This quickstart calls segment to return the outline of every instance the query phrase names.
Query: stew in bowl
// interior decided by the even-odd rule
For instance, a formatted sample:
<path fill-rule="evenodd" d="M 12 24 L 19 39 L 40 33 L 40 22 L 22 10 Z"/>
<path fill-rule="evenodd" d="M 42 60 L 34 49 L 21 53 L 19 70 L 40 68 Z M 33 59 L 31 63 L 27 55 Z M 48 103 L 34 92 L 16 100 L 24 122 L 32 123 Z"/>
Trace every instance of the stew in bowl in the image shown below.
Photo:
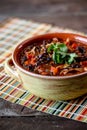
<path fill-rule="evenodd" d="M 52 39 L 46 39 L 42 40 L 38 45 L 36 42 L 30 45 L 23 49 L 20 53 L 21 56 L 20 59 L 21 64 L 25 70 L 35 73 L 43 75 L 56 76 L 67 76 L 81 73 L 86 72 L 87 72 L 87 45 L 82 43 L 83 42 L 79 42 L 71 40 L 68 38 L 65 40 L 61 39 L 57 37 L 53 37 Z"/>

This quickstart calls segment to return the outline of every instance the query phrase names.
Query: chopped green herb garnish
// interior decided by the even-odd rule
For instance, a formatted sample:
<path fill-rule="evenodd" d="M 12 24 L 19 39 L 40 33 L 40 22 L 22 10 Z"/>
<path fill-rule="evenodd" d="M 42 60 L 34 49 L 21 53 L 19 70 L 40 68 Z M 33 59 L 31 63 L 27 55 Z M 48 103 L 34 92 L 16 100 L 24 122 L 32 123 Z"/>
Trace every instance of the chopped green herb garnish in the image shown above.
<path fill-rule="evenodd" d="M 76 53 L 68 53 L 68 49 L 66 45 L 63 43 L 57 44 L 59 43 L 55 44 L 56 43 L 52 44 L 48 47 L 47 51 L 49 52 L 47 53 L 53 52 L 52 57 L 54 62 L 57 64 L 67 63 L 70 64 L 74 62 L 75 62 L 75 57 L 77 57 Z"/>

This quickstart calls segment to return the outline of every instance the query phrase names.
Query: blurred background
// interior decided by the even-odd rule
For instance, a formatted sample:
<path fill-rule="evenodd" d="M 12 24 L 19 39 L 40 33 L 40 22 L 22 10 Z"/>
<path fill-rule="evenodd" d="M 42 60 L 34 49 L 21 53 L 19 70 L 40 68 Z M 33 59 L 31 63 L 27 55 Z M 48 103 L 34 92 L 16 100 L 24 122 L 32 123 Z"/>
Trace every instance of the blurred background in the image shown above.
<path fill-rule="evenodd" d="M 4 19 L 10 17 L 18 17 L 22 18 L 31 19 L 36 21 L 49 23 L 63 27 L 75 29 L 81 31 L 83 31 L 87 33 L 87 0 L 0 0 L 0 19 Z"/>

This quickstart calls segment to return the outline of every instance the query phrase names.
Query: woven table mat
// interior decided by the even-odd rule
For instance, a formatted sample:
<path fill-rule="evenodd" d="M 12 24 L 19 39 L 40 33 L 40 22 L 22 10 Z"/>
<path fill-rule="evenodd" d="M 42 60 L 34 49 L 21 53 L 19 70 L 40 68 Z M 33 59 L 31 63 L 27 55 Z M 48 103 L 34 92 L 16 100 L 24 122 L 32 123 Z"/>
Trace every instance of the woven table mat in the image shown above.
<path fill-rule="evenodd" d="M 26 39 L 35 35 L 51 32 L 65 32 L 78 33 L 82 35 L 86 35 L 83 33 L 82 33 L 68 29 L 64 29 L 59 27 L 53 26 L 49 24 L 35 22 L 17 18 L 11 18 L 1 23 L 0 28 L 0 98 L 2 98 L 13 103 L 16 103 L 25 106 L 29 108 L 48 113 L 54 115 L 67 118 L 76 120 L 87 123 L 87 95 L 85 95 L 79 98 L 73 100 L 67 101 L 52 101 L 43 99 L 32 94 L 28 91 L 24 90 L 19 82 L 7 75 L 4 70 L 4 63 L 5 59 L 6 59 L 12 55 L 13 49 L 17 44 Z"/>

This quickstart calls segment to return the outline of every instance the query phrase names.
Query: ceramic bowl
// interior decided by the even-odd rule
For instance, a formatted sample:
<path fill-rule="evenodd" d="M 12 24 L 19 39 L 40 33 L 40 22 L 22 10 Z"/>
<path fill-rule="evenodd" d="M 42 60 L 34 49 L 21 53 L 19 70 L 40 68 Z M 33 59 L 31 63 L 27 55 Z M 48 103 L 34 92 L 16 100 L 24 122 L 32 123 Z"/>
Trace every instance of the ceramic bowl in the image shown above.
<path fill-rule="evenodd" d="M 36 43 L 38 44 L 41 41 L 45 39 L 50 39 L 54 37 L 62 38 L 64 41 L 67 37 L 68 38 L 71 40 L 82 42 L 82 43 L 87 44 L 87 37 L 78 35 L 77 34 L 61 33 L 50 33 L 52 34 L 47 34 L 35 36 L 24 41 L 15 47 L 12 57 L 12 60 L 7 60 L 5 64 L 5 68 L 6 72 L 10 74 L 12 76 L 18 77 L 18 81 L 19 79 L 23 87 L 24 88 L 34 94 L 38 96 L 46 99 L 55 100 L 67 100 L 79 97 L 80 96 L 87 93 L 87 73 L 85 72 L 80 74 L 69 76 L 44 76 L 30 72 L 24 69 L 23 68 L 20 64 L 20 58 L 19 53 L 26 47 L 31 44 Z M 13 71 L 13 69 L 11 67 L 12 62 L 13 61 L 14 64 L 16 68 L 16 71 Z"/>

